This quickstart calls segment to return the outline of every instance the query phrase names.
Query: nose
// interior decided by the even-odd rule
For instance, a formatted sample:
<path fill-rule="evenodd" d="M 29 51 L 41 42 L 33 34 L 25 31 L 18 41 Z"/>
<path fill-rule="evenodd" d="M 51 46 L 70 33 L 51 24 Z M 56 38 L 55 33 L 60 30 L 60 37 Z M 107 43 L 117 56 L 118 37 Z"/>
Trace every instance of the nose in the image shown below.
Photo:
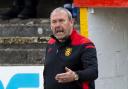
<path fill-rule="evenodd" d="M 57 29 L 58 28 L 62 25 L 61 24 L 58 20 L 55 25 L 54 23 L 54 25 Z"/>
<path fill-rule="evenodd" d="M 57 26 L 57 27 L 61 25 L 59 21 L 57 21 L 55 25 Z"/>

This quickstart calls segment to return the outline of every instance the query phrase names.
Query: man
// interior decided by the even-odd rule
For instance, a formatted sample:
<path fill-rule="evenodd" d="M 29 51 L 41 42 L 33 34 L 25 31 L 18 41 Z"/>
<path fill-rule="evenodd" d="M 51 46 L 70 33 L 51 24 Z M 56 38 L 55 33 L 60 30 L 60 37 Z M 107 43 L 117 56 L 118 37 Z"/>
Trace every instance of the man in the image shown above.
<path fill-rule="evenodd" d="M 75 28 L 73 28 L 73 22 L 71 13 L 66 9 L 59 7 L 52 11 L 50 18 L 51 25 L 51 29 L 53 33 L 50 40 L 49 40 L 47 49 L 46 50 L 46 57 L 44 65 L 44 89 L 95 89 L 94 82 L 94 81 L 98 76 L 98 66 L 97 61 L 96 50 L 94 44 L 88 39 L 78 34 Z"/>
<path fill-rule="evenodd" d="M 13 0 L 13 3 L 11 8 L 6 12 L 0 15 L 0 18 L 4 20 L 9 19 L 17 18 L 17 17 L 21 19 L 35 18 L 37 15 L 37 5 L 39 0 Z"/>

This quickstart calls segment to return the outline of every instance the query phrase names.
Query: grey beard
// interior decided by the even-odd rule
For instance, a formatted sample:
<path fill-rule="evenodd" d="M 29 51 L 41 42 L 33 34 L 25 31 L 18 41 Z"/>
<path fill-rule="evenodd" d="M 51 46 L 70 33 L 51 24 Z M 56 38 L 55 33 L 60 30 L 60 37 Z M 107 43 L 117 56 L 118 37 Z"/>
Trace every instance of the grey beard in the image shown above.
<path fill-rule="evenodd" d="M 57 39 L 60 41 L 64 42 L 65 41 L 67 40 L 69 36 L 65 36 L 64 38 L 60 39 L 59 40 L 55 35 L 54 35 L 56 38 Z"/>

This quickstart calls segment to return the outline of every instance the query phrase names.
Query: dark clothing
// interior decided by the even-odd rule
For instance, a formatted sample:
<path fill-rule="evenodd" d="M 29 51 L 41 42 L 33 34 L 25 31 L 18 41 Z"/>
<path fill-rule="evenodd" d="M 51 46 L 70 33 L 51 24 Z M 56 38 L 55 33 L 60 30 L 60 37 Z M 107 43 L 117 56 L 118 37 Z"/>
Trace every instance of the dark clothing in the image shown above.
<path fill-rule="evenodd" d="M 73 3 L 73 0 L 64 0 L 65 5 L 67 3 Z"/>
<path fill-rule="evenodd" d="M 65 42 L 61 43 L 57 40 L 55 38 L 51 38 L 48 43 L 48 46 L 46 52 L 46 56 L 44 72 L 44 89 L 95 89 L 94 85 L 94 81 L 98 76 L 98 66 L 97 61 L 96 50 L 94 44 L 88 39 L 80 35 L 74 30 L 73 31 L 71 35 Z M 63 83 L 65 84 L 59 83 L 55 80 L 55 78 L 56 74 L 65 72 L 65 67 L 67 67 L 72 70 L 76 72 L 79 76 L 79 80 L 78 81 L 74 81 L 69 83 Z"/>
<path fill-rule="evenodd" d="M 6 20 L 9 19 L 18 18 L 22 19 L 35 18 L 37 17 L 37 7 L 39 0 L 13 0 L 13 2 L 12 6 L 8 11 L 1 14 L 0 15 L 0 19 Z"/>

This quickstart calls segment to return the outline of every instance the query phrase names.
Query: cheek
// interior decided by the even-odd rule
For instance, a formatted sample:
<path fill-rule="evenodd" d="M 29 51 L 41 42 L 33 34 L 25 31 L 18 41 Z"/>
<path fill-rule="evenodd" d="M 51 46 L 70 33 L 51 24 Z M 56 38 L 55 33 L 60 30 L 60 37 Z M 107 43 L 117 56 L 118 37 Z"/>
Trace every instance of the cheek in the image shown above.
<path fill-rule="evenodd" d="M 61 26 L 65 29 L 67 29 L 71 26 L 69 24 L 65 24 Z"/>
<path fill-rule="evenodd" d="M 53 27 L 51 27 L 51 30 L 54 34 L 54 30 L 55 31 Z"/>
<path fill-rule="evenodd" d="M 64 28 L 69 30 L 70 28 L 71 30 L 71 24 L 66 24 L 64 27 Z"/>
<path fill-rule="evenodd" d="M 52 30 L 54 27 L 53 25 L 50 26 Z"/>
<path fill-rule="evenodd" d="M 51 30 L 54 30 L 55 28 L 55 26 L 53 25 L 51 25 Z"/>

